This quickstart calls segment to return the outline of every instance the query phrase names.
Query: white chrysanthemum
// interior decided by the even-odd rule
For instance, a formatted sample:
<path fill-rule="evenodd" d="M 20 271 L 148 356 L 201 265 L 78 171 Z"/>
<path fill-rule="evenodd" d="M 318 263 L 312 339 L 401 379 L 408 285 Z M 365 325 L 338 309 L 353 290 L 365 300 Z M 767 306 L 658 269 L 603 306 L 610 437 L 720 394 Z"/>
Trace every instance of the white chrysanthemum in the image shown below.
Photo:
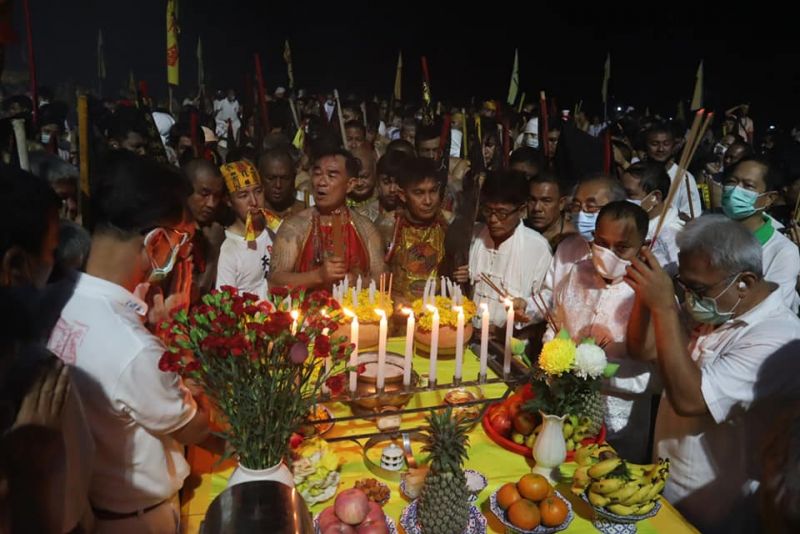
<path fill-rule="evenodd" d="M 607 363 L 605 352 L 602 348 L 594 344 L 585 343 L 578 346 L 575 357 L 574 367 L 574 371 L 576 375 L 584 379 L 589 378 L 596 378 L 602 376 Z"/>

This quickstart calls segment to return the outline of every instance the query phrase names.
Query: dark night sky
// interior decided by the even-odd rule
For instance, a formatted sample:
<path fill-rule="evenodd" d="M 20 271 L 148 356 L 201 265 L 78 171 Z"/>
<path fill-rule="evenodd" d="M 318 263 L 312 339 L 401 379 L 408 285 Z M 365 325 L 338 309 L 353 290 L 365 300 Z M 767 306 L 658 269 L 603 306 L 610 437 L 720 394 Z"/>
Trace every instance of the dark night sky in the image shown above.
<path fill-rule="evenodd" d="M 761 2 L 762 12 L 748 13 L 725 7 L 660 2 L 616 3 L 614 7 L 563 2 L 537 8 L 539 2 L 488 2 L 481 8 L 466 8 L 466 1 L 451 7 L 431 1 L 418 8 L 407 2 L 382 2 L 378 8 L 350 2 L 329 2 L 320 6 L 306 2 L 274 10 L 272 2 L 181 0 L 181 96 L 196 85 L 195 49 L 198 35 L 202 35 L 208 81 L 214 86 L 242 86 L 245 70 L 252 70 L 252 52 L 260 51 L 269 89 L 287 82 L 281 56 L 283 39 L 290 38 L 298 86 L 326 90 L 336 86 L 343 92 L 390 94 L 398 49 L 404 50 L 404 95 L 419 94 L 419 55 L 427 54 L 435 98 L 502 97 L 506 95 L 514 47 L 520 48 L 521 89 L 530 94 L 543 87 L 565 107 L 581 97 L 585 107 L 599 111 L 603 60 L 609 50 L 612 55 L 611 92 L 619 101 L 673 115 L 678 98 L 690 99 L 698 60 L 705 59 L 706 103 L 719 107 L 751 100 L 757 120 L 784 123 L 798 118 L 800 89 L 800 48 L 788 22 L 793 18 L 787 9 Z M 103 29 L 107 70 L 106 95 L 126 85 L 129 69 L 148 82 L 155 94 L 165 94 L 165 0 L 114 1 L 82 0 L 31 0 L 38 71 L 42 83 L 52 85 L 70 79 L 84 85 L 96 86 L 96 43 L 98 27 Z M 8 68 L 24 68 L 24 46 L 9 49 Z M 15 29 L 23 36 L 22 1 L 15 1 Z"/>

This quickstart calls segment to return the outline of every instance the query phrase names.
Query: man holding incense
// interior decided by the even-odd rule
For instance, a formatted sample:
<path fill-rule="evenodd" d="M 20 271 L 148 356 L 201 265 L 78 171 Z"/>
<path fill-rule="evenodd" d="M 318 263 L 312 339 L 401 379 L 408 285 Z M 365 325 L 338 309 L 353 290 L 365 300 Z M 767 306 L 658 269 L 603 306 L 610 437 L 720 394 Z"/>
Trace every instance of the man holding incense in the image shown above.
<path fill-rule="evenodd" d="M 678 173 L 679 167 L 675 160 L 676 145 L 674 133 L 669 126 L 662 124 L 656 124 L 645 132 L 645 142 L 647 159 L 663 164 L 671 181 L 674 181 Z M 694 176 L 687 171 L 683 175 L 683 183 L 678 190 L 673 204 L 679 212 L 687 216 L 698 217 L 702 212 L 702 206 L 698 189 Z M 687 182 L 689 191 L 687 194 Z"/>
<path fill-rule="evenodd" d="M 332 285 L 347 277 L 354 279 L 359 276 L 376 279 L 384 270 L 382 241 L 379 232 L 367 218 L 349 209 L 346 204 L 347 194 L 354 188 L 359 166 L 357 160 L 348 152 L 339 148 L 325 152 L 318 156 L 312 167 L 312 184 L 315 206 L 304 210 L 286 219 L 281 226 L 276 237 L 272 254 L 272 269 L 270 279 L 272 285 L 330 289 Z"/>

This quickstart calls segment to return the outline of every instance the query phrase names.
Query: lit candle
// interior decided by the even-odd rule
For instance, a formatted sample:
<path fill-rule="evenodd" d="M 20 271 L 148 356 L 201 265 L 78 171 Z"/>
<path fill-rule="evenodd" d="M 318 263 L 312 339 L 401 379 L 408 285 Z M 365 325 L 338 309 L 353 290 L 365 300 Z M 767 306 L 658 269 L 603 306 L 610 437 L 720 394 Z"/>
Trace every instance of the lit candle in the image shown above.
<path fill-rule="evenodd" d="M 514 322 L 514 312 L 513 301 L 509 299 L 505 299 L 504 302 L 507 308 L 507 315 L 505 339 L 503 371 L 504 375 L 509 374 L 511 369 L 512 343 Z"/>
<path fill-rule="evenodd" d="M 346 308 L 342 310 L 346 316 L 352 318 L 351 323 L 350 340 L 354 347 L 349 360 L 349 366 L 354 369 L 358 367 L 358 349 L 359 327 L 357 316 L 353 312 Z M 349 389 L 351 393 L 355 393 L 357 386 L 357 373 L 355 370 L 351 370 L 349 376 Z"/>
<path fill-rule="evenodd" d="M 436 367 L 438 352 L 439 330 L 439 313 L 437 308 L 431 304 L 426 307 L 432 312 L 431 339 L 429 377 L 429 385 L 434 386 L 436 383 Z"/>
<path fill-rule="evenodd" d="M 325 377 L 329 376 L 331 370 L 332 362 L 331 355 L 327 355 L 325 359 Z M 321 334 L 324 336 L 328 336 L 329 332 L 329 328 L 324 328 Z M 323 383 L 322 389 L 323 393 L 329 393 L 329 388 Z"/>
<path fill-rule="evenodd" d="M 385 380 L 386 354 L 387 336 L 388 330 L 387 317 L 385 311 L 377 308 L 374 312 L 380 317 L 379 330 L 378 361 L 377 380 L 377 388 L 379 391 L 383 389 Z"/>
<path fill-rule="evenodd" d="M 456 343 L 455 352 L 455 365 L 454 382 L 459 382 L 462 377 L 463 358 L 464 340 L 464 325 L 465 319 L 463 307 L 459 306 L 453 308 L 457 313 Z"/>
<path fill-rule="evenodd" d="M 291 332 L 292 332 L 292 335 L 296 335 L 297 331 L 298 324 L 299 312 L 298 310 L 293 310 L 289 313 L 293 320 Z"/>
<path fill-rule="evenodd" d="M 413 342 L 415 326 L 415 317 L 412 309 L 403 307 L 402 312 L 408 316 L 407 322 L 404 359 L 404 369 L 403 382 L 404 386 L 410 386 L 411 382 L 411 374 L 413 351 Z"/>
<path fill-rule="evenodd" d="M 480 306 L 481 308 L 481 329 L 480 352 L 480 368 L 479 377 L 481 381 L 485 380 L 487 371 L 488 355 L 489 329 L 489 311 L 487 302 L 482 302 Z"/>

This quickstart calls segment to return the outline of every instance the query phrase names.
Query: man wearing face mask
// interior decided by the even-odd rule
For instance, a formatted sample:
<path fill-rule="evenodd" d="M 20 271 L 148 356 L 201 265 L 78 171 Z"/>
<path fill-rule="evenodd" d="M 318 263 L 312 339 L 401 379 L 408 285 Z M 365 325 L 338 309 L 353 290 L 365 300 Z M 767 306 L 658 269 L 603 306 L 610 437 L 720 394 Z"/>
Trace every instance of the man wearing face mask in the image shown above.
<path fill-rule="evenodd" d="M 179 512 L 177 494 L 189 472 L 182 445 L 201 442 L 208 434 L 208 411 L 199 407 L 178 374 L 159 371 L 159 361 L 166 348 L 143 324 L 149 306 L 133 293 L 138 285 L 164 277 L 175 263 L 179 248 L 189 236 L 176 229 L 182 219 L 186 187 L 177 172 L 122 150 L 111 155 L 104 168 L 97 175 L 91 199 L 95 226 L 87 265 L 50 338 L 48 347 L 70 366 L 96 443 L 96 456 L 89 496 L 96 520 L 96 533 L 177 532 Z"/>
<path fill-rule="evenodd" d="M 630 165 L 623 174 L 621 182 L 628 196 L 628 201 L 638 205 L 648 214 L 649 220 L 647 239 L 652 241 L 664 206 L 664 200 L 668 195 L 670 184 L 669 178 L 663 166 L 655 162 L 645 161 Z M 664 221 L 656 242 L 653 246 L 653 252 L 667 271 L 674 275 L 677 271 L 678 252 L 675 237 L 676 233 L 682 229 L 684 224 L 679 217 L 676 209 L 670 206 L 667 211 Z"/>
<path fill-rule="evenodd" d="M 264 189 L 258 172 L 250 162 L 243 160 L 224 165 L 220 169 L 224 179 L 227 191 L 227 202 L 237 219 L 225 231 L 225 239 L 221 246 L 217 269 L 216 287 L 229 286 L 236 287 L 239 291 L 253 293 L 262 298 L 266 297 L 268 288 L 267 279 L 269 272 L 273 240 L 269 230 L 271 220 L 277 230 L 281 220 L 273 213 L 265 208 Z"/>
<path fill-rule="evenodd" d="M 796 289 L 796 284 L 800 270 L 800 254 L 796 245 L 775 229 L 773 220 L 764 213 L 778 198 L 775 172 L 766 161 L 751 159 L 741 161 L 727 174 L 724 185 L 722 199 L 722 209 L 726 216 L 740 223 L 754 235 L 762 247 L 762 258 L 764 278 L 777 284 L 786 304 L 793 312 L 797 313 L 800 302 Z"/>
<path fill-rule="evenodd" d="M 623 280 L 627 267 L 646 241 L 648 221 L 646 213 L 639 207 L 625 201 L 615 201 L 601 208 L 591 248 L 591 256 L 575 263 L 553 291 L 553 317 L 558 328 L 567 330 L 574 339 L 593 338 L 599 343 L 606 343 L 605 350 L 610 362 L 620 364 L 620 371 L 603 386 L 608 440 L 622 456 L 637 462 L 645 462 L 649 454 L 645 436 L 650 424 L 650 408 L 651 396 L 657 386 L 650 365 L 631 360 L 628 356 L 625 343 L 627 325 L 634 298 L 634 291 Z M 542 341 L 546 342 L 554 338 L 557 333 L 549 326 Z"/>
<path fill-rule="evenodd" d="M 777 285 L 764 279 L 761 247 L 752 232 L 720 215 L 707 215 L 689 222 L 677 238 L 680 251 L 679 284 L 685 297 L 683 308 L 693 327 L 688 331 L 675 300 L 675 287 L 649 250 L 641 249 L 642 259 L 634 259 L 625 279 L 637 293 L 628 330 L 628 351 L 635 358 L 659 363 L 664 390 L 656 421 L 654 457 L 671 458 L 670 475 L 663 495 L 695 526 L 704 533 L 735 533 L 756 531 L 748 521 L 756 512 L 756 507 L 746 501 L 756 486 L 753 481 L 756 475 L 748 463 L 757 454 L 750 430 L 754 420 L 748 416 L 748 410 L 757 398 L 757 387 L 769 388 L 769 384 L 761 384 L 759 378 L 762 366 L 769 357 L 800 336 L 800 321 L 785 305 Z"/>

